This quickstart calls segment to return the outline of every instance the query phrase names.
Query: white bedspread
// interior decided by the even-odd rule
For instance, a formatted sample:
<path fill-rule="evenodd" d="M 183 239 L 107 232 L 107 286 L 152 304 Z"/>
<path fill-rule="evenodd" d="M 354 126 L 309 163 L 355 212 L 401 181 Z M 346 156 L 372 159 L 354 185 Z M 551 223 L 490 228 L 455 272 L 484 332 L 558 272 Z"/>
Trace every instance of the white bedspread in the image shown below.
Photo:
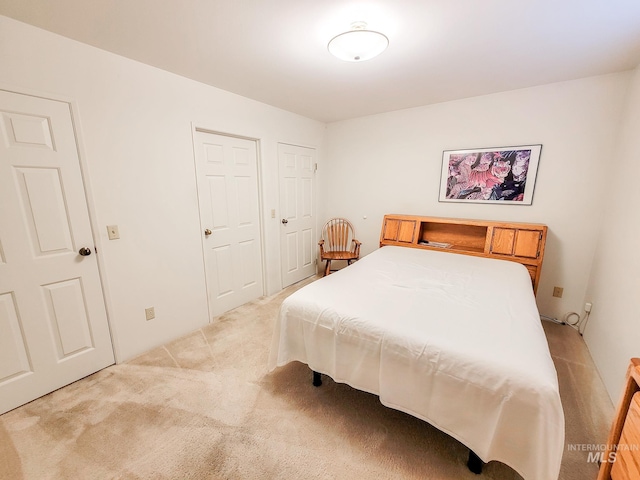
<path fill-rule="evenodd" d="M 386 246 L 368 255 L 349 267 L 312 283 L 291 295 L 283 302 L 275 330 L 269 363 L 270 370 L 295 360 L 308 364 L 310 368 L 361 390 L 379 395 L 382 404 L 421 418 L 457 439 L 475 452 L 483 461 L 498 460 L 512 467 L 527 480 L 557 480 L 564 447 L 564 417 L 560 399 L 556 373 L 541 324 L 527 270 L 518 263 L 420 249 Z"/>

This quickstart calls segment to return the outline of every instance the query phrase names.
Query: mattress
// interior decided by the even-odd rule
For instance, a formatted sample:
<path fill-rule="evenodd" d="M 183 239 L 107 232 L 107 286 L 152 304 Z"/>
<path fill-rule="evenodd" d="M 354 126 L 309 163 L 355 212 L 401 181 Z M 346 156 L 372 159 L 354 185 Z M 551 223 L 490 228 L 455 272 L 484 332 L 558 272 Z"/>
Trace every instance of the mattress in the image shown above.
<path fill-rule="evenodd" d="M 564 447 L 564 418 L 555 371 L 537 309 L 529 275 L 525 267 L 519 263 L 421 249 L 385 246 L 340 271 L 311 283 L 289 296 L 282 304 L 275 327 L 269 362 L 270 371 L 295 360 L 306 363 L 310 368 L 357 389 L 378 395 L 382 404 L 418 417 L 454 437 L 472 450 L 485 462 L 496 460 L 509 465 L 527 480 L 557 480 Z"/>

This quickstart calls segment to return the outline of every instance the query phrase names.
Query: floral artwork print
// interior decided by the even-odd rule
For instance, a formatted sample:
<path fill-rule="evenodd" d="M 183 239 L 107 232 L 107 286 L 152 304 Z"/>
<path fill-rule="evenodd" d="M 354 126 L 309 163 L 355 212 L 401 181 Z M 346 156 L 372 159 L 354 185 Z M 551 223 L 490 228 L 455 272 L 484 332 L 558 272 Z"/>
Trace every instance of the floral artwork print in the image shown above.
<path fill-rule="evenodd" d="M 476 150 L 466 150 L 445 152 L 441 190 L 441 200 L 447 201 L 506 202 L 518 202 L 530 204 L 533 184 L 541 145 L 523 147 L 513 147 Z M 527 189 L 528 179 L 532 187 Z"/>

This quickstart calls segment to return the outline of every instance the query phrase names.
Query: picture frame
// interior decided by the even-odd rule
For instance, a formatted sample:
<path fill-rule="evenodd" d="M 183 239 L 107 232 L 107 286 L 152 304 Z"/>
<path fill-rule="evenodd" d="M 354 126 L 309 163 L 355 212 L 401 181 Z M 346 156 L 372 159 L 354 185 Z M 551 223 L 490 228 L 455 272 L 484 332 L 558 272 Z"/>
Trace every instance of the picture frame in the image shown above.
<path fill-rule="evenodd" d="M 457 150 L 445 150 L 443 154 L 439 198 L 440 202 L 500 204 L 519 205 L 531 205 L 542 146 L 541 144 Z"/>

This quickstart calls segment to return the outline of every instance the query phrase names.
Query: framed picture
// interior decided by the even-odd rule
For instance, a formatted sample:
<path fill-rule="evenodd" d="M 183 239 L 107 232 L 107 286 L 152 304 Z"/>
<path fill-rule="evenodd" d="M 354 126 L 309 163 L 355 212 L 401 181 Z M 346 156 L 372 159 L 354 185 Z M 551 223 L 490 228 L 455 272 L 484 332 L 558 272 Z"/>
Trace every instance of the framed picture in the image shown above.
<path fill-rule="evenodd" d="M 476 149 L 443 151 L 439 201 L 444 202 L 477 203 L 498 203 L 516 205 L 531 205 L 537 171 L 542 145 L 527 145 Z"/>

